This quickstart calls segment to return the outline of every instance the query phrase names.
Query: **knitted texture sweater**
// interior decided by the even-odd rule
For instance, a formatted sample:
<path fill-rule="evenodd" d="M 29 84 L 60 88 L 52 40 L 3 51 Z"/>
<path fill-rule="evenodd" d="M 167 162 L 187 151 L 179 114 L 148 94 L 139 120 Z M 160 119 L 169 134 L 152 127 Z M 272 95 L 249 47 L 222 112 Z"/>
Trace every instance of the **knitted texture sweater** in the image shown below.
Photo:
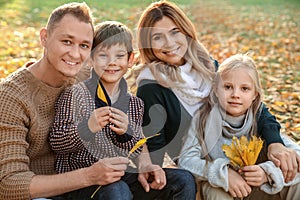
<path fill-rule="evenodd" d="M 48 140 L 49 129 L 53 122 L 55 112 L 54 107 L 56 99 L 65 87 L 55 88 L 51 87 L 37 79 L 24 67 L 12 74 L 0 83 L 0 163 L 0 199 L 18 200 L 25 199 L 30 199 L 29 186 L 33 176 L 36 174 L 54 174 L 54 154 L 50 147 Z"/>
<path fill-rule="evenodd" d="M 99 78 L 93 69 L 92 72 L 92 77 L 86 81 L 77 84 L 65 90 L 58 99 L 56 106 L 56 116 L 50 132 L 50 143 L 53 149 L 57 153 L 56 166 L 56 171 L 60 173 L 66 172 L 89 166 L 96 162 L 100 159 L 108 157 L 127 156 L 131 148 L 143 137 L 142 128 L 142 122 L 144 106 L 142 100 L 128 93 L 126 81 L 122 78 L 119 85 L 120 93 L 117 101 L 111 105 L 113 107 L 119 109 L 128 115 L 129 123 L 128 128 L 126 133 L 122 135 L 118 135 L 110 129 L 109 125 L 114 125 L 110 123 L 101 130 L 93 134 L 88 127 L 88 120 L 95 109 L 95 95 Z M 135 153 L 140 153 L 142 148 L 139 148 Z"/>

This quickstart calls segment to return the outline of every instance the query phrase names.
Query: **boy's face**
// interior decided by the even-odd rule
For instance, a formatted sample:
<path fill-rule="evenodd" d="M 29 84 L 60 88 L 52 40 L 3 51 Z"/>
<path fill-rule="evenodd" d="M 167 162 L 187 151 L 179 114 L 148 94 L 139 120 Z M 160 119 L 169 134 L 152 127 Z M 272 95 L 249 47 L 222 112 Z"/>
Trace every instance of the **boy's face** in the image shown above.
<path fill-rule="evenodd" d="M 101 79 L 101 81 L 104 85 L 111 85 L 118 84 L 120 80 L 127 71 L 129 66 L 130 68 L 132 64 L 132 57 L 131 55 L 129 59 L 128 57 L 128 53 L 126 48 L 124 44 L 118 44 L 108 47 L 104 47 L 99 46 L 94 54 L 93 59 L 93 66 L 96 72 Z"/>
<path fill-rule="evenodd" d="M 52 74 L 48 75 L 54 75 L 60 77 L 74 77 L 79 71 L 81 67 L 83 62 L 87 59 L 90 53 L 93 39 L 93 30 L 91 24 L 80 21 L 75 17 L 69 14 L 68 14 L 63 17 L 59 23 L 57 23 L 51 33 L 45 29 L 41 30 L 41 40 L 42 44 L 45 48 L 44 56 L 47 61 L 48 66 L 52 69 Z"/>
<path fill-rule="evenodd" d="M 226 113 L 232 116 L 239 116 L 246 113 L 247 109 L 251 106 L 257 95 L 254 83 L 252 79 L 249 74 L 249 71 L 243 68 L 238 68 L 221 75 L 221 76 L 216 89 L 216 96 L 218 97 L 220 106 L 226 111 Z"/>

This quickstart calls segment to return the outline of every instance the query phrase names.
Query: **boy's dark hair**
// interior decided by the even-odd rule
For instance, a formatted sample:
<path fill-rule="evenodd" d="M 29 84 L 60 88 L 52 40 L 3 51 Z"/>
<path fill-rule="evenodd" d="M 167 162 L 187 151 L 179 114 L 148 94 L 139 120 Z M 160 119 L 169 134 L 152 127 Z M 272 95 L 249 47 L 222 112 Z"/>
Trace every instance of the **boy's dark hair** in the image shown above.
<path fill-rule="evenodd" d="M 81 3 L 73 2 L 72 3 L 68 3 L 60 6 L 53 10 L 51 14 L 48 19 L 47 26 L 47 30 L 51 35 L 52 30 L 55 29 L 55 25 L 60 22 L 65 15 L 69 14 L 73 16 L 79 20 L 80 21 L 91 24 L 92 29 L 93 27 L 93 19 L 92 14 L 89 7 L 88 6 L 85 2 Z"/>
<path fill-rule="evenodd" d="M 95 48 L 99 45 L 102 47 L 110 47 L 113 45 L 120 44 L 124 44 L 126 48 L 129 55 L 132 53 L 133 49 L 132 42 L 133 38 L 131 30 L 128 27 L 123 24 L 119 22 L 113 21 L 106 21 L 99 24 L 95 27 L 95 31 L 92 49 L 92 57 L 95 50 Z"/>

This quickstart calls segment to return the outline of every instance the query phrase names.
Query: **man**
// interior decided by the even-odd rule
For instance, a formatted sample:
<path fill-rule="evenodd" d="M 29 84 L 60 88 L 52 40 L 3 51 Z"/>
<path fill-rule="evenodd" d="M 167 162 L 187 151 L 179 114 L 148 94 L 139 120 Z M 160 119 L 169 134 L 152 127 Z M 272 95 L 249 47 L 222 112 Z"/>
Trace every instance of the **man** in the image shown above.
<path fill-rule="evenodd" d="M 57 97 L 66 86 L 72 82 L 73 77 L 77 74 L 86 58 L 89 56 L 91 50 L 93 38 L 93 25 L 92 18 L 89 7 L 84 3 L 69 3 L 61 6 L 55 9 L 49 18 L 46 28 L 42 28 L 40 32 L 40 40 L 44 50 L 43 56 L 36 63 L 29 63 L 24 67 L 18 70 L 5 79 L 0 85 L 0 110 L 1 110 L 0 121 L 0 199 L 27 199 L 42 197 L 52 197 L 70 191 L 92 185 L 98 185 L 110 183 L 121 178 L 127 166 L 128 160 L 124 158 L 114 158 L 101 160 L 90 167 L 68 173 L 55 175 L 54 166 L 54 162 L 55 156 L 48 143 L 48 139 L 49 127 L 52 125 L 54 117 L 54 104 Z"/>

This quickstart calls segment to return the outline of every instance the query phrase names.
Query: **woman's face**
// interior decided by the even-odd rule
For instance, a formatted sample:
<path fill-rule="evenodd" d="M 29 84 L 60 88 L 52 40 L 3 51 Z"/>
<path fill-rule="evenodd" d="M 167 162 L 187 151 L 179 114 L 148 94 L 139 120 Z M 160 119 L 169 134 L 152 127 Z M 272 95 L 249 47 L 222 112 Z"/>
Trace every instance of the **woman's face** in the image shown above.
<path fill-rule="evenodd" d="M 151 44 L 152 50 L 155 56 L 160 60 L 169 64 L 175 65 L 179 66 L 185 63 L 184 55 L 186 54 L 188 47 L 188 42 L 186 37 L 169 17 L 164 16 L 161 20 L 156 22 L 153 27 L 151 31 Z"/>

